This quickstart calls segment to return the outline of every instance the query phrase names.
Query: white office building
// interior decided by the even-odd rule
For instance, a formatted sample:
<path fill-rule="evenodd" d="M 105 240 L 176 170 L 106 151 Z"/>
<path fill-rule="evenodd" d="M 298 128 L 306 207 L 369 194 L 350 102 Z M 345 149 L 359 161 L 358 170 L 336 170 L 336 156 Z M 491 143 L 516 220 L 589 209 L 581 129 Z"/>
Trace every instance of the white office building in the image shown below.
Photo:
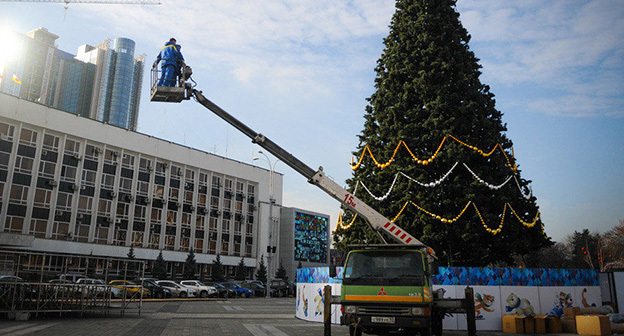
<path fill-rule="evenodd" d="M 251 277 L 269 243 L 269 217 L 267 213 L 271 179 L 273 179 L 272 197 L 278 205 L 282 203 L 282 176 L 258 167 L 51 108 L 0 92 L 0 245 L 6 248 L 43 252 L 118 257 L 125 257 L 132 245 L 137 259 L 154 260 L 162 249 L 170 273 L 179 277 L 189 250 L 193 248 L 200 269 L 198 276 L 202 278 L 209 276 L 210 266 L 218 254 L 231 273 L 243 258 Z M 49 265 L 50 272 L 54 272 L 56 265 Z M 50 258 L 47 262 L 58 262 Z"/>

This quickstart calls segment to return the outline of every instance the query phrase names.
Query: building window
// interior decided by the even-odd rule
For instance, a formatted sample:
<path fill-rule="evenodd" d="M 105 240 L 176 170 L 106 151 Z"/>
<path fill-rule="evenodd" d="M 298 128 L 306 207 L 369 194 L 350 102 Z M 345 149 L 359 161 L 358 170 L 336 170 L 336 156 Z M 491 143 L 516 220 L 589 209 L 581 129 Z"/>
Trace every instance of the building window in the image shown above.
<path fill-rule="evenodd" d="M 35 131 L 24 128 L 23 127 L 20 134 L 20 138 L 19 143 L 22 144 L 35 147 L 36 146 L 37 138 L 37 132 Z"/>
<path fill-rule="evenodd" d="M 9 198 L 12 203 L 21 204 L 27 204 L 27 199 L 29 187 L 15 184 L 14 183 L 11 187 Z"/>
<path fill-rule="evenodd" d="M 120 180 L 119 185 L 120 191 L 130 193 L 132 189 L 132 179 L 121 177 Z"/>
<path fill-rule="evenodd" d="M 78 222 L 75 229 L 76 233 L 76 240 L 79 242 L 88 242 L 90 225 L 91 224 L 87 223 Z"/>
<path fill-rule="evenodd" d="M 122 160 L 122 167 L 130 169 L 134 169 L 135 160 L 135 156 L 128 154 L 124 154 Z"/>
<path fill-rule="evenodd" d="M 46 233 L 47 229 L 47 220 L 37 219 L 32 219 L 31 222 L 30 233 L 36 237 L 37 238 L 45 238 Z"/>
<path fill-rule="evenodd" d="M 229 251 L 229 235 L 226 234 L 222 234 L 221 243 L 220 255 L 228 255 Z"/>
<path fill-rule="evenodd" d="M 166 225 L 169 226 L 176 226 L 177 220 L 177 211 L 173 211 L 169 210 L 170 211 L 167 211 Z"/>
<path fill-rule="evenodd" d="M 119 246 L 125 246 L 126 244 L 127 230 L 127 226 L 123 228 L 120 224 L 116 224 L 114 233 L 114 237 L 113 244 Z"/>
<path fill-rule="evenodd" d="M 93 206 L 93 197 L 82 195 L 79 196 L 78 205 L 78 212 L 81 213 L 91 213 Z"/>
<path fill-rule="evenodd" d="M 55 174 L 56 164 L 56 163 L 43 160 L 40 161 L 39 172 L 39 176 L 53 179 Z"/>
<path fill-rule="evenodd" d="M 120 154 L 119 151 L 117 151 L 110 149 L 106 149 L 108 150 L 105 150 L 104 158 L 104 162 L 108 164 L 114 165 L 117 163 L 117 159 Z"/>
<path fill-rule="evenodd" d="M 65 147 L 64 151 L 65 153 L 70 155 L 77 154 L 80 152 L 80 142 L 74 140 L 68 139 L 66 139 L 65 143 Z"/>
<path fill-rule="evenodd" d="M 157 162 L 156 164 L 156 168 L 155 173 L 156 175 L 164 177 L 166 173 L 167 163 L 161 162 Z"/>
<path fill-rule="evenodd" d="M 215 231 L 210 231 L 209 234 L 208 253 L 211 254 L 216 254 L 217 242 L 217 232 Z"/>
<path fill-rule="evenodd" d="M 195 171 L 190 169 L 186 169 L 185 173 L 185 177 L 186 181 L 193 182 L 195 177 Z"/>
<path fill-rule="evenodd" d="M 2 136 L 2 140 L 12 141 L 13 140 L 14 132 L 15 127 L 12 125 L 4 123 L 0 123 L 0 135 Z"/>
<path fill-rule="evenodd" d="M 100 199 L 99 202 L 97 214 L 100 216 L 110 216 L 111 214 L 112 201 L 104 199 Z"/>
<path fill-rule="evenodd" d="M 223 219 L 222 222 L 222 232 L 227 233 L 229 233 L 230 229 L 230 220 L 227 219 Z"/>
<path fill-rule="evenodd" d="M 147 172 L 147 173 L 151 172 L 153 165 L 153 164 L 151 160 L 146 158 L 141 158 L 139 162 L 139 171 L 143 172 Z"/>
<path fill-rule="evenodd" d="M 139 205 L 135 205 L 134 217 L 134 221 L 138 221 L 140 222 L 145 221 L 146 217 L 146 206 Z"/>
<path fill-rule="evenodd" d="M 233 181 L 231 179 L 227 179 L 226 177 L 225 181 L 224 190 L 227 191 L 231 192 L 232 190 L 233 185 Z"/>
<path fill-rule="evenodd" d="M 15 167 L 15 171 L 26 174 L 31 174 L 32 172 L 34 160 L 32 158 L 26 157 L 19 155 L 16 156 Z"/>
<path fill-rule="evenodd" d="M 200 185 L 207 186 L 208 184 L 208 174 L 203 172 L 200 172 L 199 175 L 199 181 L 198 181 Z"/>
<path fill-rule="evenodd" d="M 18 233 L 22 233 L 23 226 L 24 222 L 24 218 L 20 216 L 21 217 L 15 216 L 6 216 L 5 225 L 5 230 L 9 232 Z"/>
<path fill-rule="evenodd" d="M 205 229 L 204 224 L 205 226 L 205 216 L 201 215 L 197 215 L 196 218 L 196 229 L 199 230 L 203 230 Z"/>
<path fill-rule="evenodd" d="M 72 207 L 72 204 L 73 194 L 63 192 L 59 192 L 57 198 L 57 203 L 56 208 L 60 210 L 71 211 Z"/>
<path fill-rule="evenodd" d="M 52 232 L 52 239 L 61 240 L 67 240 L 69 235 L 69 223 L 65 222 L 59 222 L 55 221 L 54 223 L 53 221 Z"/>
<path fill-rule="evenodd" d="M 169 199 L 177 201 L 178 199 L 179 194 L 179 190 L 178 188 L 170 187 L 169 190 Z"/>
<path fill-rule="evenodd" d="M 117 218 L 126 219 L 130 218 L 129 217 L 129 206 L 131 206 L 127 203 L 119 202 L 117 204 Z"/>
<path fill-rule="evenodd" d="M 101 186 L 106 189 L 110 189 L 110 190 L 114 189 L 114 181 L 115 177 L 114 175 L 106 174 L 102 174 L 101 182 Z"/>
<path fill-rule="evenodd" d="M 160 225 L 151 225 L 151 230 L 150 228 L 148 247 L 154 249 L 159 249 L 160 236 L 161 234 L 160 229 Z"/>
<path fill-rule="evenodd" d="M 69 182 L 74 182 L 76 178 L 77 170 L 77 168 L 72 166 L 62 165 L 61 172 L 61 180 Z"/>
<path fill-rule="evenodd" d="M 57 152 L 58 152 L 59 146 L 60 138 L 51 134 L 45 134 L 43 140 L 43 148 L 50 151 Z"/>
<path fill-rule="evenodd" d="M 99 155 L 102 151 L 102 148 L 95 145 L 89 144 L 87 144 L 86 148 L 85 157 L 89 159 L 94 161 L 98 161 L 99 159 Z"/>
<path fill-rule="evenodd" d="M 94 238 L 94 242 L 97 244 L 107 244 L 108 242 L 108 235 L 109 229 L 108 225 L 105 226 L 101 224 L 96 225 L 96 226 Z"/>
<path fill-rule="evenodd" d="M 196 234 L 194 246 L 194 250 L 198 252 L 198 253 L 202 253 L 203 251 L 204 239 L 203 235 L 204 231 L 196 231 Z"/>
<path fill-rule="evenodd" d="M 133 231 L 132 236 L 132 238 L 133 246 L 137 247 L 141 247 L 143 246 L 143 242 L 144 232 L 142 231 Z"/>
<path fill-rule="evenodd" d="M 165 229 L 164 246 L 165 250 L 174 250 L 175 248 L 175 244 L 176 228 L 174 227 L 166 227 Z"/>
<path fill-rule="evenodd" d="M 10 156 L 11 154 L 7 152 L 0 151 L 0 168 L 6 170 L 7 170 L 9 166 Z"/>
<path fill-rule="evenodd" d="M 37 188 L 35 191 L 34 201 L 34 205 L 40 207 L 48 208 L 50 207 L 52 192 L 51 190 Z"/>
<path fill-rule="evenodd" d="M 218 209 L 219 207 L 219 198 L 214 196 L 211 196 L 211 203 L 210 205 L 211 209 Z"/>
<path fill-rule="evenodd" d="M 86 186 L 92 186 L 92 187 L 96 185 L 96 177 L 97 175 L 95 171 L 84 169 L 82 172 L 82 184 Z"/>
<path fill-rule="evenodd" d="M 138 180 L 137 183 L 137 194 L 144 196 L 146 196 L 148 195 L 149 187 L 149 182 Z"/>

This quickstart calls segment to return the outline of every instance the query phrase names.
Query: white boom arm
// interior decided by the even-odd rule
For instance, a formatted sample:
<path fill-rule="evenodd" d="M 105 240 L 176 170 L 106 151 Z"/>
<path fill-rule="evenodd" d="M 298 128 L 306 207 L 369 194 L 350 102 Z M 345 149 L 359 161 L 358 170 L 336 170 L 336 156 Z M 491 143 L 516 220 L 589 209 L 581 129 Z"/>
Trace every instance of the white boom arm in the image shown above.
<path fill-rule="evenodd" d="M 375 232 L 384 232 L 394 240 L 399 243 L 408 245 L 425 246 L 424 244 L 406 232 L 401 229 L 385 217 L 329 178 L 324 173 L 322 167 L 315 171 L 291 154 L 261 134 L 257 133 L 221 108 L 203 96 L 200 91 L 191 90 L 198 102 L 252 139 L 252 141 L 268 151 L 289 166 L 307 178 L 309 182 L 315 185 L 346 206 L 355 212 L 367 222 Z"/>

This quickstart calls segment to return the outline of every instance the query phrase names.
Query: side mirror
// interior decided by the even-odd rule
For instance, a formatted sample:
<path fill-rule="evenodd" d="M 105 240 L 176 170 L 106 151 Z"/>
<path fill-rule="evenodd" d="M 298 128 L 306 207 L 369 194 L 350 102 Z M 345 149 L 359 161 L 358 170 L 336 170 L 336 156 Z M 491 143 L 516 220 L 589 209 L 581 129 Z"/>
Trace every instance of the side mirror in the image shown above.
<path fill-rule="evenodd" d="M 439 274 L 439 260 L 436 258 L 435 257 L 429 265 L 429 272 L 431 275 L 435 275 Z"/>
<path fill-rule="evenodd" d="M 337 273 L 336 266 L 332 264 L 332 265 L 329 266 L 329 275 L 331 278 L 335 278 L 337 275 Z"/>

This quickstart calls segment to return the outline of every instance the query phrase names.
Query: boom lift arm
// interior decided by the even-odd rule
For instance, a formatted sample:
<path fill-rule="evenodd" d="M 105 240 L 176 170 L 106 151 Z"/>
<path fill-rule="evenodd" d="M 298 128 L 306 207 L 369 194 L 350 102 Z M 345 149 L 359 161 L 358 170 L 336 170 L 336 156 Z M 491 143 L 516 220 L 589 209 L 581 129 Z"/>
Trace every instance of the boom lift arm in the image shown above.
<path fill-rule="evenodd" d="M 408 233 L 404 231 L 371 207 L 348 191 L 326 176 L 322 167 L 315 171 L 297 158 L 263 135 L 256 132 L 205 97 L 200 91 L 193 89 L 189 89 L 198 102 L 224 120 L 249 137 L 252 141 L 260 146 L 302 175 L 311 183 L 315 185 L 353 211 L 363 218 L 376 233 L 384 232 L 398 243 L 407 245 L 426 246 Z"/>

